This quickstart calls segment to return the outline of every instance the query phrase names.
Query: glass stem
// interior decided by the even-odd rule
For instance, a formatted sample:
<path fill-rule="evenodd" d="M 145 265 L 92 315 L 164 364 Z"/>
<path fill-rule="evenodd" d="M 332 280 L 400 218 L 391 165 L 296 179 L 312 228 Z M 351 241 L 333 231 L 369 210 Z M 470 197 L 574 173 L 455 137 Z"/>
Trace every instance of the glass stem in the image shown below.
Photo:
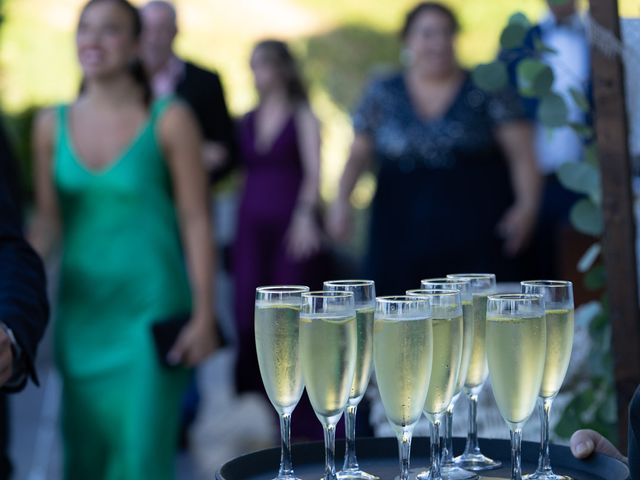
<path fill-rule="evenodd" d="M 453 423 L 452 425 L 454 404 L 453 401 L 449 406 L 444 416 L 443 432 L 444 440 L 442 448 L 441 463 L 444 466 L 454 464 L 453 455 L 453 444 L 452 446 L 453 438 Z"/>
<path fill-rule="evenodd" d="M 291 425 L 291 414 L 281 414 L 280 417 L 281 443 L 281 460 L 278 478 L 285 477 L 294 477 L 293 466 L 292 468 L 291 449 L 290 437 Z"/>
<path fill-rule="evenodd" d="M 359 467 L 356 456 L 356 447 L 355 443 L 356 439 L 356 421 L 357 405 L 348 405 L 346 410 L 345 421 L 346 438 L 345 457 L 343 466 L 343 470 L 358 470 Z"/>
<path fill-rule="evenodd" d="M 401 474 L 400 472 L 399 480 L 409 480 L 410 452 L 411 448 L 412 432 L 407 430 L 403 429 L 402 433 L 398 435 L 398 440 Z"/>
<path fill-rule="evenodd" d="M 441 444 L 440 439 L 440 415 L 436 415 L 431 423 L 431 473 L 430 480 L 441 480 L 440 463 Z"/>
<path fill-rule="evenodd" d="M 552 472 L 550 460 L 549 445 L 549 439 L 550 433 L 549 428 L 550 414 L 553 401 L 553 398 L 541 398 L 539 409 L 541 424 L 541 438 L 539 459 L 537 471 L 536 473 L 551 474 Z"/>
<path fill-rule="evenodd" d="M 324 480 L 336 480 L 335 463 L 335 425 L 331 424 L 326 424 L 324 427 L 325 455 L 325 473 Z"/>
<path fill-rule="evenodd" d="M 466 393 L 469 401 L 469 417 L 468 434 L 464 454 L 479 454 L 480 450 L 478 442 L 477 429 L 477 409 L 478 395 L 474 393 Z"/>
<path fill-rule="evenodd" d="M 522 480 L 521 461 L 521 438 L 522 432 L 520 428 L 514 429 L 511 430 L 511 459 L 512 465 L 511 480 Z"/>

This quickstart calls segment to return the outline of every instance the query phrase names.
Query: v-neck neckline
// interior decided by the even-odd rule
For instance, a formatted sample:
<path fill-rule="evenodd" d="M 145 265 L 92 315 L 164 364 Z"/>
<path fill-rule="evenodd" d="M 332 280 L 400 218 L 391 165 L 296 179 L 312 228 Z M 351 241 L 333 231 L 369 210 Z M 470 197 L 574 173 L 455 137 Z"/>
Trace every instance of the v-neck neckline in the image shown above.
<path fill-rule="evenodd" d="M 460 100 L 468 82 L 470 79 L 468 72 L 462 69 L 462 78 L 459 85 L 447 106 L 439 114 L 431 116 L 424 115 L 418 108 L 418 106 L 414 98 L 411 93 L 411 89 L 409 85 L 409 78 L 406 72 L 401 75 L 401 82 L 406 101 L 407 101 L 414 116 L 417 120 L 426 125 L 443 121 L 449 117 Z"/>
<path fill-rule="evenodd" d="M 78 154 L 71 130 L 71 106 L 67 106 L 64 118 L 64 130 L 66 138 L 66 142 L 75 161 L 83 170 L 91 175 L 96 177 L 103 176 L 114 170 L 134 148 L 140 141 L 152 123 L 152 112 L 150 112 L 146 119 L 137 127 L 136 132 L 128 142 L 123 147 L 117 155 L 103 166 L 97 169 L 89 167 L 85 160 Z"/>
<path fill-rule="evenodd" d="M 252 146 L 255 153 L 260 156 L 265 156 L 272 152 L 275 147 L 280 140 L 281 139 L 293 120 L 294 114 L 290 113 L 278 131 L 266 146 L 266 148 L 260 148 L 257 141 L 258 137 L 258 121 L 259 109 L 255 109 L 252 121 L 252 127 L 254 132 Z"/>

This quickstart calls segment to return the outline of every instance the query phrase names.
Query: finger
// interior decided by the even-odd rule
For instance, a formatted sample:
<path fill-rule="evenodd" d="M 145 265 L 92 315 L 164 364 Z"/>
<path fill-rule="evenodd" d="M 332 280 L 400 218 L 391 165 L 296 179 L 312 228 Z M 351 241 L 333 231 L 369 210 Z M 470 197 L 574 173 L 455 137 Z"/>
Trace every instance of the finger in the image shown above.
<path fill-rule="evenodd" d="M 10 344 L 5 346 L 0 344 L 0 371 L 6 369 L 12 369 L 13 357 Z"/>
<path fill-rule="evenodd" d="M 178 337 L 171 349 L 167 355 L 167 361 L 172 365 L 177 365 L 184 362 L 188 347 L 188 331 L 183 330 Z"/>
<path fill-rule="evenodd" d="M 597 437 L 599 434 L 591 430 L 578 430 L 571 436 L 570 443 L 570 449 L 575 458 L 583 459 L 589 457 L 594 451 Z"/>
<path fill-rule="evenodd" d="M 12 374 L 12 370 L 10 368 L 7 368 L 0 370 L 0 386 L 4 385 L 10 379 Z"/>

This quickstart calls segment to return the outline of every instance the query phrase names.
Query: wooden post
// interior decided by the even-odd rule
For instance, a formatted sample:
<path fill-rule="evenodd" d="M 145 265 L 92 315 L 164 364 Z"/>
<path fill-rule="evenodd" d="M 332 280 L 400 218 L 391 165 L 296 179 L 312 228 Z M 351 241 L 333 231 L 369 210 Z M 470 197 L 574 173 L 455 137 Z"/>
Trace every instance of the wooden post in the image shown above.
<path fill-rule="evenodd" d="M 621 57 L 610 58 L 603 55 L 592 46 L 592 65 L 598 151 L 602 175 L 603 210 L 605 231 L 603 241 L 603 248 L 612 331 L 612 341 L 619 422 L 619 447 L 626 452 L 627 442 L 628 406 L 635 389 L 640 383 L 640 313 L 638 299 L 638 285 L 636 273 L 635 228 L 631 182 L 631 166 L 628 148 L 628 128 L 625 104 L 623 67 Z M 616 0 L 590 0 L 590 14 L 596 22 L 620 38 L 618 6 Z"/>

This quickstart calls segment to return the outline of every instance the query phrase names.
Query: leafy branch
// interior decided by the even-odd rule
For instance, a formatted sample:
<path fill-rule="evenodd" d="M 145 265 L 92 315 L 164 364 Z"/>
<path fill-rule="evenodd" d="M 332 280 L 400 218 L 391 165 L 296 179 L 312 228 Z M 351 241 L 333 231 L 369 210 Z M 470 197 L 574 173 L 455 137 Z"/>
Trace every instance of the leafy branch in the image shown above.
<path fill-rule="evenodd" d="M 605 274 L 600 255 L 602 246 L 599 242 L 604 230 L 600 170 L 593 128 L 588 125 L 570 120 L 567 100 L 552 89 L 554 78 L 553 70 L 542 60 L 545 55 L 554 55 L 555 51 L 544 45 L 540 39 L 531 35 L 532 25 L 523 13 L 515 13 L 509 20 L 500 37 L 500 43 L 503 51 L 499 58 L 491 63 L 479 65 L 472 74 L 475 84 L 489 92 L 498 92 L 507 88 L 511 77 L 522 97 L 537 101 L 536 117 L 538 122 L 548 128 L 571 127 L 584 142 L 584 157 L 582 162 L 567 162 L 560 167 L 557 173 L 558 179 L 564 187 L 583 196 L 570 209 L 570 222 L 577 231 L 592 237 L 596 240 L 582 256 L 576 268 L 583 274 L 586 288 L 596 291 L 602 290 L 605 286 Z M 563 412 L 555 428 L 555 434 L 562 438 L 568 438 L 578 428 L 591 428 L 600 432 L 615 442 L 616 437 L 616 413 L 615 392 L 612 378 L 613 362 L 610 350 L 611 329 L 606 292 L 591 317 L 587 319 L 591 345 L 589 356 L 590 378 L 577 391 Z M 580 89 L 570 89 L 570 101 L 587 117 L 591 112 L 591 104 Z M 566 0 L 554 0 L 560 4 Z"/>

